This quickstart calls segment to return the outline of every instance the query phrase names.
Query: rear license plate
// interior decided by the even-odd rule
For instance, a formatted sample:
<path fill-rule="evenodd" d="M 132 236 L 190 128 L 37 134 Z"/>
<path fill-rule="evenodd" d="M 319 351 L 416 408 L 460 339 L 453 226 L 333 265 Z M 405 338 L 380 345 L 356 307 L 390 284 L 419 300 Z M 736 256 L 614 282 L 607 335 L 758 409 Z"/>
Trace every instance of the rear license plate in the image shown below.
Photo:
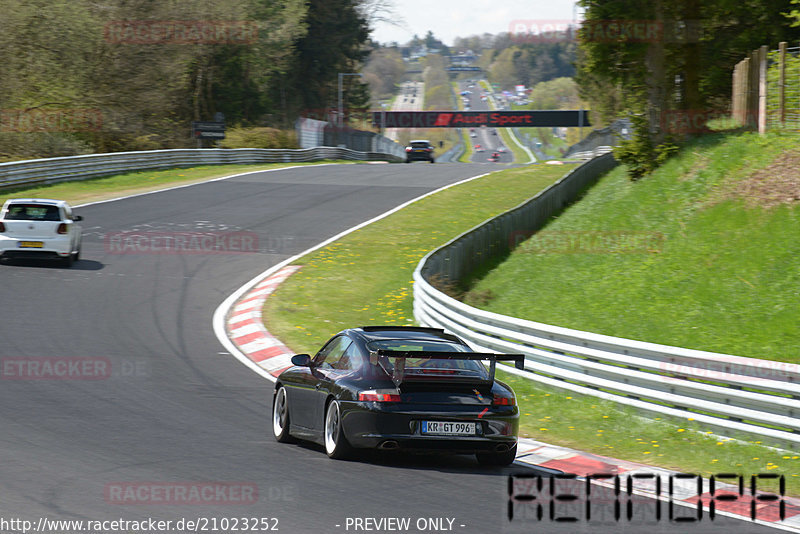
<path fill-rule="evenodd" d="M 18 242 L 18 247 L 21 248 L 42 248 L 44 244 L 43 242 L 39 241 L 22 241 Z"/>
<path fill-rule="evenodd" d="M 474 436 L 476 432 L 475 429 L 475 423 L 451 422 L 423 421 L 422 426 L 421 433 L 426 434 L 464 436 Z"/>

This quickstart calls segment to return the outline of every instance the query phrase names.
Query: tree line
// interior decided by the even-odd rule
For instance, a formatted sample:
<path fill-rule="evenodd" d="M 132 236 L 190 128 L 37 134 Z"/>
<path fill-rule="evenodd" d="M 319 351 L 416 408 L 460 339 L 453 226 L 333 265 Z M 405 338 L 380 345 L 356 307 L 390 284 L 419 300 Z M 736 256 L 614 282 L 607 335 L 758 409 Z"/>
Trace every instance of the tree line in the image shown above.
<path fill-rule="evenodd" d="M 222 112 L 227 124 L 288 127 L 301 110 L 320 111 L 336 106 L 338 72 L 357 72 L 369 53 L 367 45 L 372 18 L 381 16 L 382 0 L 249 0 L 158 2 L 147 0 L 74 0 L 64 3 L 47 0 L 5 0 L 0 21 L 0 158 L 44 157 L 85 153 L 195 146 L 190 135 L 190 121 L 209 121 Z M 369 97 L 365 83 L 348 76 L 344 93 L 350 107 L 368 107 Z M 86 123 L 73 117 L 82 113 L 99 114 L 100 119 Z M 51 120 L 54 113 L 63 119 Z"/>
<path fill-rule="evenodd" d="M 579 46 L 576 77 L 582 95 L 605 120 L 625 115 L 631 116 L 635 127 L 635 137 L 618 151 L 618 157 L 629 164 L 631 177 L 636 179 L 648 173 L 675 150 L 682 136 L 671 130 L 666 119 L 683 116 L 692 120 L 692 133 L 702 133 L 704 117 L 712 117 L 730 109 L 731 77 L 735 64 L 762 44 L 775 48 L 781 40 L 796 44 L 800 39 L 797 12 L 791 9 L 799 0 L 631 0 L 624 2 L 613 0 L 580 0 L 579 4 L 585 9 L 585 22 L 578 34 Z"/>

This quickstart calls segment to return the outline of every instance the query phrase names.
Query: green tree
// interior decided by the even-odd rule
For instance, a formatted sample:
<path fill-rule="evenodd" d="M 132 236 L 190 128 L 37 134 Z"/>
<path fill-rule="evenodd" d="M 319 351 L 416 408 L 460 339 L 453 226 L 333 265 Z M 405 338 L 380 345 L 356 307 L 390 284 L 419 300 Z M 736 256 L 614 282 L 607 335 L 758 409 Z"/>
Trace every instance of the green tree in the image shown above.
<path fill-rule="evenodd" d="M 635 140 L 628 144 L 626 158 L 630 161 L 638 157 L 643 164 L 635 167 L 647 169 L 646 161 L 657 161 L 665 151 L 659 151 L 660 146 L 671 146 L 668 136 L 661 126 L 661 119 L 666 111 L 679 110 L 695 113 L 713 109 L 727 108 L 730 102 L 730 78 L 735 64 L 752 50 L 763 44 L 774 46 L 781 40 L 796 41 L 800 36 L 800 30 L 791 26 L 783 13 L 789 10 L 793 0 L 676 0 L 632 0 L 624 3 L 611 0 L 580 0 L 588 23 L 579 34 L 580 45 L 578 81 L 583 96 L 607 118 L 627 113 L 644 119 L 636 121 Z M 613 38 L 593 30 L 612 20 L 621 21 L 649 20 L 658 22 L 664 28 L 660 38 L 640 39 Z"/>
<path fill-rule="evenodd" d="M 307 33 L 294 42 L 295 54 L 287 74 L 287 86 L 290 90 L 285 91 L 282 99 L 290 111 L 295 114 L 305 109 L 319 111 L 337 106 L 337 95 L 338 73 L 357 72 L 369 54 L 369 50 L 365 46 L 369 36 L 368 21 L 360 11 L 358 2 L 351 0 L 309 0 L 307 13 L 303 20 L 307 28 Z"/>

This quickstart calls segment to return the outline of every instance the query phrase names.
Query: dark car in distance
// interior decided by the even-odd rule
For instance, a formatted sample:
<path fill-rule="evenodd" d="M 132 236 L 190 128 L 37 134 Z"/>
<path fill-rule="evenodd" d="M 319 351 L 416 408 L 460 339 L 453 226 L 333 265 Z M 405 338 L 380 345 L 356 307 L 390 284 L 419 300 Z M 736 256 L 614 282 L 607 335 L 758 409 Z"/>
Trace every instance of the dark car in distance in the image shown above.
<path fill-rule="evenodd" d="M 441 329 L 420 327 L 367 326 L 344 330 L 331 338 L 313 358 L 308 353 L 292 356 L 293 366 L 279 375 L 275 385 L 272 416 L 274 437 L 280 442 L 289 442 L 297 438 L 322 444 L 330 458 L 347 458 L 357 449 L 428 451 L 461 454 L 475 454 L 480 464 L 501 466 L 511 464 L 516 457 L 519 420 L 519 411 L 513 389 L 494 378 L 496 361 L 514 361 L 518 368 L 523 368 L 523 356 L 474 352 L 463 340 Z M 489 360 L 489 368 L 483 365 L 482 360 Z"/>
<path fill-rule="evenodd" d="M 435 162 L 434 155 L 434 149 L 428 140 L 412 140 L 406 148 L 406 163 L 410 163 L 417 160 L 426 161 L 433 163 Z"/>

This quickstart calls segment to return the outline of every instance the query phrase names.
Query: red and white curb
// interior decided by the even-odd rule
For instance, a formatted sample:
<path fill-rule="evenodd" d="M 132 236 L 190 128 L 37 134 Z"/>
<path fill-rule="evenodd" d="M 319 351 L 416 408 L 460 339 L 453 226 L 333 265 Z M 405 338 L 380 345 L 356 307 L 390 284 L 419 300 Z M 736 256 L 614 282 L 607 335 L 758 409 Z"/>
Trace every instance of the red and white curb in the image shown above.
<path fill-rule="evenodd" d="M 702 501 L 703 511 L 708 513 L 712 500 L 716 514 L 752 521 L 752 509 L 751 477 L 745 475 L 742 488 L 737 481 L 719 474 L 714 481 L 714 492 L 712 496 L 711 480 L 670 470 L 578 451 L 520 437 L 516 461 L 574 474 L 581 480 L 591 478 L 592 484 L 614 489 L 614 476 L 620 478 L 621 492 L 626 493 L 629 479 L 635 495 L 656 498 L 696 509 L 698 501 Z M 756 519 L 754 523 L 792 532 L 800 532 L 800 499 L 779 496 L 772 493 L 756 491 L 755 510 Z M 757 485 L 777 487 L 776 483 L 756 478 Z M 735 481 L 736 485 L 722 482 L 724 480 Z M 780 520 L 782 506 L 784 519 Z"/>
<path fill-rule="evenodd" d="M 278 339 L 267 331 L 263 323 L 261 313 L 264 303 L 270 294 L 289 276 L 300 269 L 300 266 L 287 265 L 258 283 L 240 298 L 232 307 L 226 321 L 226 335 L 248 359 L 274 377 L 278 376 L 281 372 L 292 365 L 290 359 L 294 353 Z"/>

